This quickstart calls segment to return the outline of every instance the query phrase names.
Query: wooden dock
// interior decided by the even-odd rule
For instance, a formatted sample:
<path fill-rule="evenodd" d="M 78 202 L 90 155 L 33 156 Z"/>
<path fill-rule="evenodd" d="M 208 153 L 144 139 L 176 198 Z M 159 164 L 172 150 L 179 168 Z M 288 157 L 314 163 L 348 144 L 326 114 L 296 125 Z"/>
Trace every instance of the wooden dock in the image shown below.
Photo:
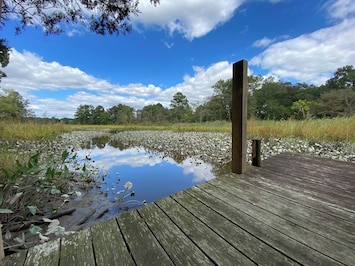
<path fill-rule="evenodd" d="M 1 265 L 166 265 L 251 265 L 255 264 L 270 265 L 355 265 L 355 164 L 286 153 L 272 157 L 262 162 L 262 168 L 249 167 L 247 173 L 242 175 L 229 174 L 209 181 L 166 198 L 126 214 L 57 240 L 33 247 L 28 250 L 5 258 Z"/>

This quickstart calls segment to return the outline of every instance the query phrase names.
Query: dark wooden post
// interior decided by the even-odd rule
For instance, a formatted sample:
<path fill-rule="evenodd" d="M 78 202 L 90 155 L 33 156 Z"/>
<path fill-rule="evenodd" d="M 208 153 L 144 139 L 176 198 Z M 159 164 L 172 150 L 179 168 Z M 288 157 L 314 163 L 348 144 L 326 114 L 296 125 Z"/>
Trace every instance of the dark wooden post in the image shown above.
<path fill-rule="evenodd" d="M 234 173 L 241 174 L 245 173 L 246 169 L 247 149 L 247 138 L 246 134 L 247 128 L 247 105 L 248 83 L 248 79 L 247 72 L 248 64 L 246 60 L 242 60 L 233 64 L 233 78 L 232 101 L 232 172 Z"/>
<path fill-rule="evenodd" d="M 253 139 L 252 142 L 252 165 L 255 166 L 260 167 L 261 165 L 261 140 L 259 139 Z"/>

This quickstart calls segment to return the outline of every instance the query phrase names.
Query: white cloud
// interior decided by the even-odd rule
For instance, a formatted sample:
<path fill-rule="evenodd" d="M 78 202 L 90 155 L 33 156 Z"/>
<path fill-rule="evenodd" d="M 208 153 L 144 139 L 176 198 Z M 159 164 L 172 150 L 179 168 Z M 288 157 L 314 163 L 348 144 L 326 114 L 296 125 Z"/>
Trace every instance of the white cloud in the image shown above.
<path fill-rule="evenodd" d="M 140 9 L 142 13 L 137 17 L 132 17 L 133 24 L 142 24 L 147 27 L 155 25 L 168 30 L 172 35 L 175 31 L 181 34 L 186 38 L 191 40 L 205 35 L 220 25 L 231 19 L 235 11 L 245 0 L 226 0 L 222 1 L 208 0 L 167 0 L 161 1 L 157 7 L 152 6 L 148 0 L 140 1 Z"/>
<path fill-rule="evenodd" d="M 24 98 L 29 100 L 31 109 L 35 112 L 37 116 L 58 117 L 72 117 L 80 104 L 86 104 L 95 106 L 101 105 L 105 108 L 109 108 L 120 103 L 131 106 L 136 109 L 140 109 L 149 104 L 154 104 L 159 102 L 168 108 L 174 94 L 179 91 L 185 94 L 191 103 L 203 103 L 213 92 L 212 86 L 220 79 L 229 79 L 232 75 L 232 67 L 230 63 L 226 61 L 218 62 L 206 68 L 197 66 L 193 67 L 194 72 L 193 76 L 185 75 L 182 82 L 165 90 L 152 84 L 136 84 L 118 85 L 89 75 L 77 68 L 62 65 L 57 62 L 44 62 L 42 58 L 35 54 L 27 51 L 21 53 L 13 49 L 10 62 L 4 71 L 6 72 L 8 77 L 2 80 L 1 87 L 13 89 L 19 92 Z M 39 93 L 44 96 L 35 96 Z"/>
<path fill-rule="evenodd" d="M 271 39 L 267 37 L 263 37 L 263 38 L 258 40 L 254 42 L 252 46 L 255 47 L 260 48 L 264 48 L 270 45 L 275 42 L 280 40 L 284 40 L 290 37 L 287 35 L 283 35 L 275 38 Z"/>
<path fill-rule="evenodd" d="M 217 63 L 213 64 L 207 68 L 197 66 L 193 66 L 194 74 L 193 76 L 185 75 L 183 78 L 183 82 L 178 84 L 163 91 L 157 98 L 158 100 L 169 101 L 164 103 L 167 105 L 169 104 L 172 97 L 175 93 L 180 92 L 187 96 L 189 102 L 194 104 L 197 103 L 201 104 L 210 96 L 212 95 L 213 91 L 212 87 L 218 80 L 222 79 L 224 80 L 232 78 L 232 64 L 226 61 L 222 61 Z"/>
<path fill-rule="evenodd" d="M 268 46 L 276 40 L 274 39 L 270 39 L 266 37 L 263 38 L 258 40 L 253 43 L 253 47 L 266 47 Z"/>
<path fill-rule="evenodd" d="M 347 18 L 352 17 L 355 15 L 355 1 L 353 0 L 329 0 L 325 5 L 326 8 L 329 14 L 329 16 L 335 19 L 343 19 Z"/>
<path fill-rule="evenodd" d="M 312 83 L 318 85 L 324 84 L 331 76 L 337 68 L 347 65 L 355 65 L 355 30 L 355 19 L 347 19 L 337 25 L 323 29 L 291 39 L 273 44 L 260 54 L 251 59 L 250 65 L 256 65 L 269 70 L 269 74 L 277 77 L 288 79 L 294 79 L 303 82 Z"/>

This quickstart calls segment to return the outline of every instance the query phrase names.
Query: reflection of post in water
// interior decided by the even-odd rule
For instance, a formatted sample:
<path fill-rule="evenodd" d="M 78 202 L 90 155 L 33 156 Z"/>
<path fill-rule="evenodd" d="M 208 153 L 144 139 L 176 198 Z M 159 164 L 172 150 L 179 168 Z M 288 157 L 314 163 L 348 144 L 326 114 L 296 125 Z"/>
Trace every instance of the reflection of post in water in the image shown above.
<path fill-rule="evenodd" d="M 247 60 L 242 60 L 233 64 L 233 78 L 232 101 L 232 173 L 243 174 L 246 170 L 247 139 L 246 133 L 247 125 L 247 100 L 248 88 L 247 65 Z"/>

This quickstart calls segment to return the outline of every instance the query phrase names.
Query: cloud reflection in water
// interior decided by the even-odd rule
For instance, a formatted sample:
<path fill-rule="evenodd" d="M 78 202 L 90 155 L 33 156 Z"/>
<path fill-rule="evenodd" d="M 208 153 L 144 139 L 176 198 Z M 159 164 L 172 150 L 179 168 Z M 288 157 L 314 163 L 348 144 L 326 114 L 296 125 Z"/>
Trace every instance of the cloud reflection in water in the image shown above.
<path fill-rule="evenodd" d="M 135 200 L 146 200 L 148 203 L 203 182 L 211 179 L 215 177 L 212 171 L 212 165 L 203 162 L 203 161 L 191 158 L 186 158 L 180 164 L 171 158 L 165 157 L 161 154 L 149 151 L 141 147 L 135 147 L 122 150 L 107 144 L 100 148 L 94 145 L 91 149 L 83 149 L 78 151 L 78 156 L 82 158 L 88 155 L 95 161 L 93 165 L 107 172 L 106 184 L 102 186 L 102 191 L 115 190 L 120 190 L 125 182 L 129 181 L 133 183 L 133 188 L 136 193 Z"/>

